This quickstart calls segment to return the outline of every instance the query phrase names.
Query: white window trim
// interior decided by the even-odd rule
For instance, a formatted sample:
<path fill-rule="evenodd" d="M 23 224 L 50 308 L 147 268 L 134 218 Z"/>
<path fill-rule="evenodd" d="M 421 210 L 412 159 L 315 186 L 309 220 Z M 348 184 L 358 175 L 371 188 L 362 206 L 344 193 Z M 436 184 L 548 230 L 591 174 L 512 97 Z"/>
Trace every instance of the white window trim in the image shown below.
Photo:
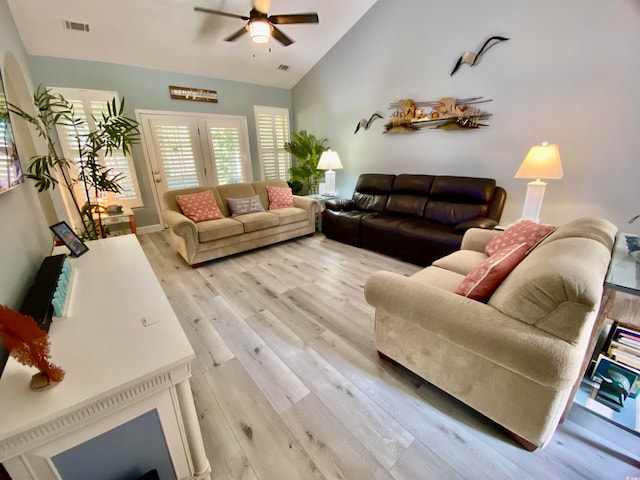
<path fill-rule="evenodd" d="M 114 98 L 119 106 L 120 100 L 117 92 L 111 91 L 96 90 L 56 87 L 48 87 L 53 93 L 57 93 L 63 96 L 67 101 L 76 100 L 82 101 L 86 112 L 92 113 L 87 107 L 89 101 L 93 100 L 106 101 L 112 101 Z M 121 198 L 110 192 L 106 192 L 106 204 L 116 204 L 121 205 L 126 208 L 138 208 L 144 206 L 133 160 L 130 154 L 123 155 L 127 161 L 129 170 L 127 175 L 131 180 L 135 193 L 135 197 Z M 86 197 L 81 182 L 75 187 L 75 192 L 81 207 L 86 200 Z M 64 156 L 69 159 L 77 156 L 77 153 L 68 149 L 65 142 L 61 140 L 60 144 L 62 148 Z M 88 114 L 87 121 L 90 129 L 94 129 L 94 123 Z M 58 138 L 62 138 L 64 133 L 61 127 L 57 127 Z M 104 166 L 104 156 L 100 158 Z"/>
<path fill-rule="evenodd" d="M 254 114 L 256 133 L 256 139 L 258 147 L 258 152 L 261 180 L 266 180 L 265 169 L 265 154 L 263 150 L 263 145 L 261 141 L 260 132 L 259 115 L 265 115 L 283 117 L 287 118 L 287 125 L 288 133 L 286 141 L 290 141 L 291 129 L 291 122 L 289 108 L 254 105 Z M 279 172 L 279 177 L 287 181 L 290 177 L 289 169 L 292 165 L 292 159 L 290 154 L 286 151 L 283 146 L 275 146 L 275 158 L 277 158 L 279 152 L 285 152 L 288 156 L 288 162 L 284 172 Z M 276 161 L 275 167 L 278 171 L 279 167 Z"/>

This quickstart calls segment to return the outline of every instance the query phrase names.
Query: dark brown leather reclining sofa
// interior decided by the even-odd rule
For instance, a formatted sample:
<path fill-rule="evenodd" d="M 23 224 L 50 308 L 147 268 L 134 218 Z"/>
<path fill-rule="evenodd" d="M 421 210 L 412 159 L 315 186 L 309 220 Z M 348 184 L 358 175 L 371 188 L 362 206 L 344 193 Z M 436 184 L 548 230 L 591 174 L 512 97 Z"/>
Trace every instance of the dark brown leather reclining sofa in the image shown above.
<path fill-rule="evenodd" d="M 322 231 L 328 238 L 396 257 L 421 266 L 429 265 L 434 260 L 459 249 L 464 232 L 471 227 L 492 228 L 499 223 L 506 199 L 506 190 L 497 186 L 494 179 L 455 176 L 364 174 L 359 177 L 352 199 L 327 200 L 322 221 Z"/>

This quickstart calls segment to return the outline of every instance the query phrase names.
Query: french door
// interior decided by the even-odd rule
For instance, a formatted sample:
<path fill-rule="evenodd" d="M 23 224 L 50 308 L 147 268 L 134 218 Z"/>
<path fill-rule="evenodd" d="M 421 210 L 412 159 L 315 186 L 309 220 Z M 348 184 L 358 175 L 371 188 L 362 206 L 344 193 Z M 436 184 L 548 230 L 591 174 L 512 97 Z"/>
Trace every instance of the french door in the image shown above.
<path fill-rule="evenodd" d="M 253 181 L 246 117 L 241 116 L 139 111 L 138 116 L 141 126 L 144 147 L 159 210 L 164 207 L 163 196 L 166 191 L 191 187 Z"/>

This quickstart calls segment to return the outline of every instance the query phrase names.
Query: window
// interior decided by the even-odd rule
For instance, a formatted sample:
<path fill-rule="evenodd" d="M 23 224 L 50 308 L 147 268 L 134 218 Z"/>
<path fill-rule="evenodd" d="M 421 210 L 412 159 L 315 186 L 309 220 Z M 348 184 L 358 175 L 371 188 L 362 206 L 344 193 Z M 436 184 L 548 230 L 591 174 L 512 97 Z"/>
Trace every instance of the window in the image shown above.
<path fill-rule="evenodd" d="M 280 179 L 285 181 L 289 179 L 289 170 L 291 167 L 291 156 L 284 148 L 284 143 L 290 141 L 289 116 L 289 110 L 285 108 L 258 106 L 254 106 L 259 158 L 262 180 Z"/>
<path fill-rule="evenodd" d="M 101 155 L 100 160 L 105 167 L 111 169 L 115 173 L 122 173 L 122 178 L 119 183 L 122 188 L 122 192 L 116 194 L 109 192 L 105 192 L 105 198 L 95 199 L 93 192 L 89 192 L 90 200 L 102 202 L 106 204 L 120 204 L 127 208 L 143 206 L 133 162 L 130 156 L 125 154 L 120 150 L 114 150 L 108 159 Z M 117 92 L 63 88 L 51 88 L 52 92 L 60 94 L 73 106 L 75 116 L 85 122 L 80 128 L 79 135 L 81 136 L 96 128 L 94 118 L 100 118 L 101 114 L 107 112 L 107 104 L 115 97 L 117 103 L 120 103 Z M 70 126 L 58 126 L 57 130 L 64 156 L 77 164 L 80 159 L 76 142 L 76 130 Z M 86 199 L 86 194 L 83 189 L 83 184 L 79 183 L 76 187 L 76 194 L 78 199 Z"/>

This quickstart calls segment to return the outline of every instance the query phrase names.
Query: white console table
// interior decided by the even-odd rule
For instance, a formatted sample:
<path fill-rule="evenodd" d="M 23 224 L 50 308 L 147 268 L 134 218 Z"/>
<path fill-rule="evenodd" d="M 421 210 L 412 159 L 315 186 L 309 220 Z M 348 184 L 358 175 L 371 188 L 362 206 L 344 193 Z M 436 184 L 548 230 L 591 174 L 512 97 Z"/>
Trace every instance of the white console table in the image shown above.
<path fill-rule="evenodd" d="M 29 391 L 29 380 L 36 370 L 22 365 L 10 358 L 0 380 L 0 458 L 13 480 L 66 480 L 56 461 L 56 456 L 153 411 L 157 414 L 175 478 L 197 480 L 210 479 L 210 466 L 205 454 L 202 438 L 189 384 L 190 366 L 194 353 L 135 236 L 127 235 L 88 242 L 89 251 L 81 257 L 70 259 L 75 273 L 66 318 L 55 319 L 49 330 L 52 362 L 66 370 L 66 376 L 60 384 L 44 392 Z M 62 247 L 53 253 L 67 253 L 66 248 Z M 109 455 L 108 451 L 99 451 L 96 455 Z M 90 478 L 101 478 L 97 473 Z"/>

